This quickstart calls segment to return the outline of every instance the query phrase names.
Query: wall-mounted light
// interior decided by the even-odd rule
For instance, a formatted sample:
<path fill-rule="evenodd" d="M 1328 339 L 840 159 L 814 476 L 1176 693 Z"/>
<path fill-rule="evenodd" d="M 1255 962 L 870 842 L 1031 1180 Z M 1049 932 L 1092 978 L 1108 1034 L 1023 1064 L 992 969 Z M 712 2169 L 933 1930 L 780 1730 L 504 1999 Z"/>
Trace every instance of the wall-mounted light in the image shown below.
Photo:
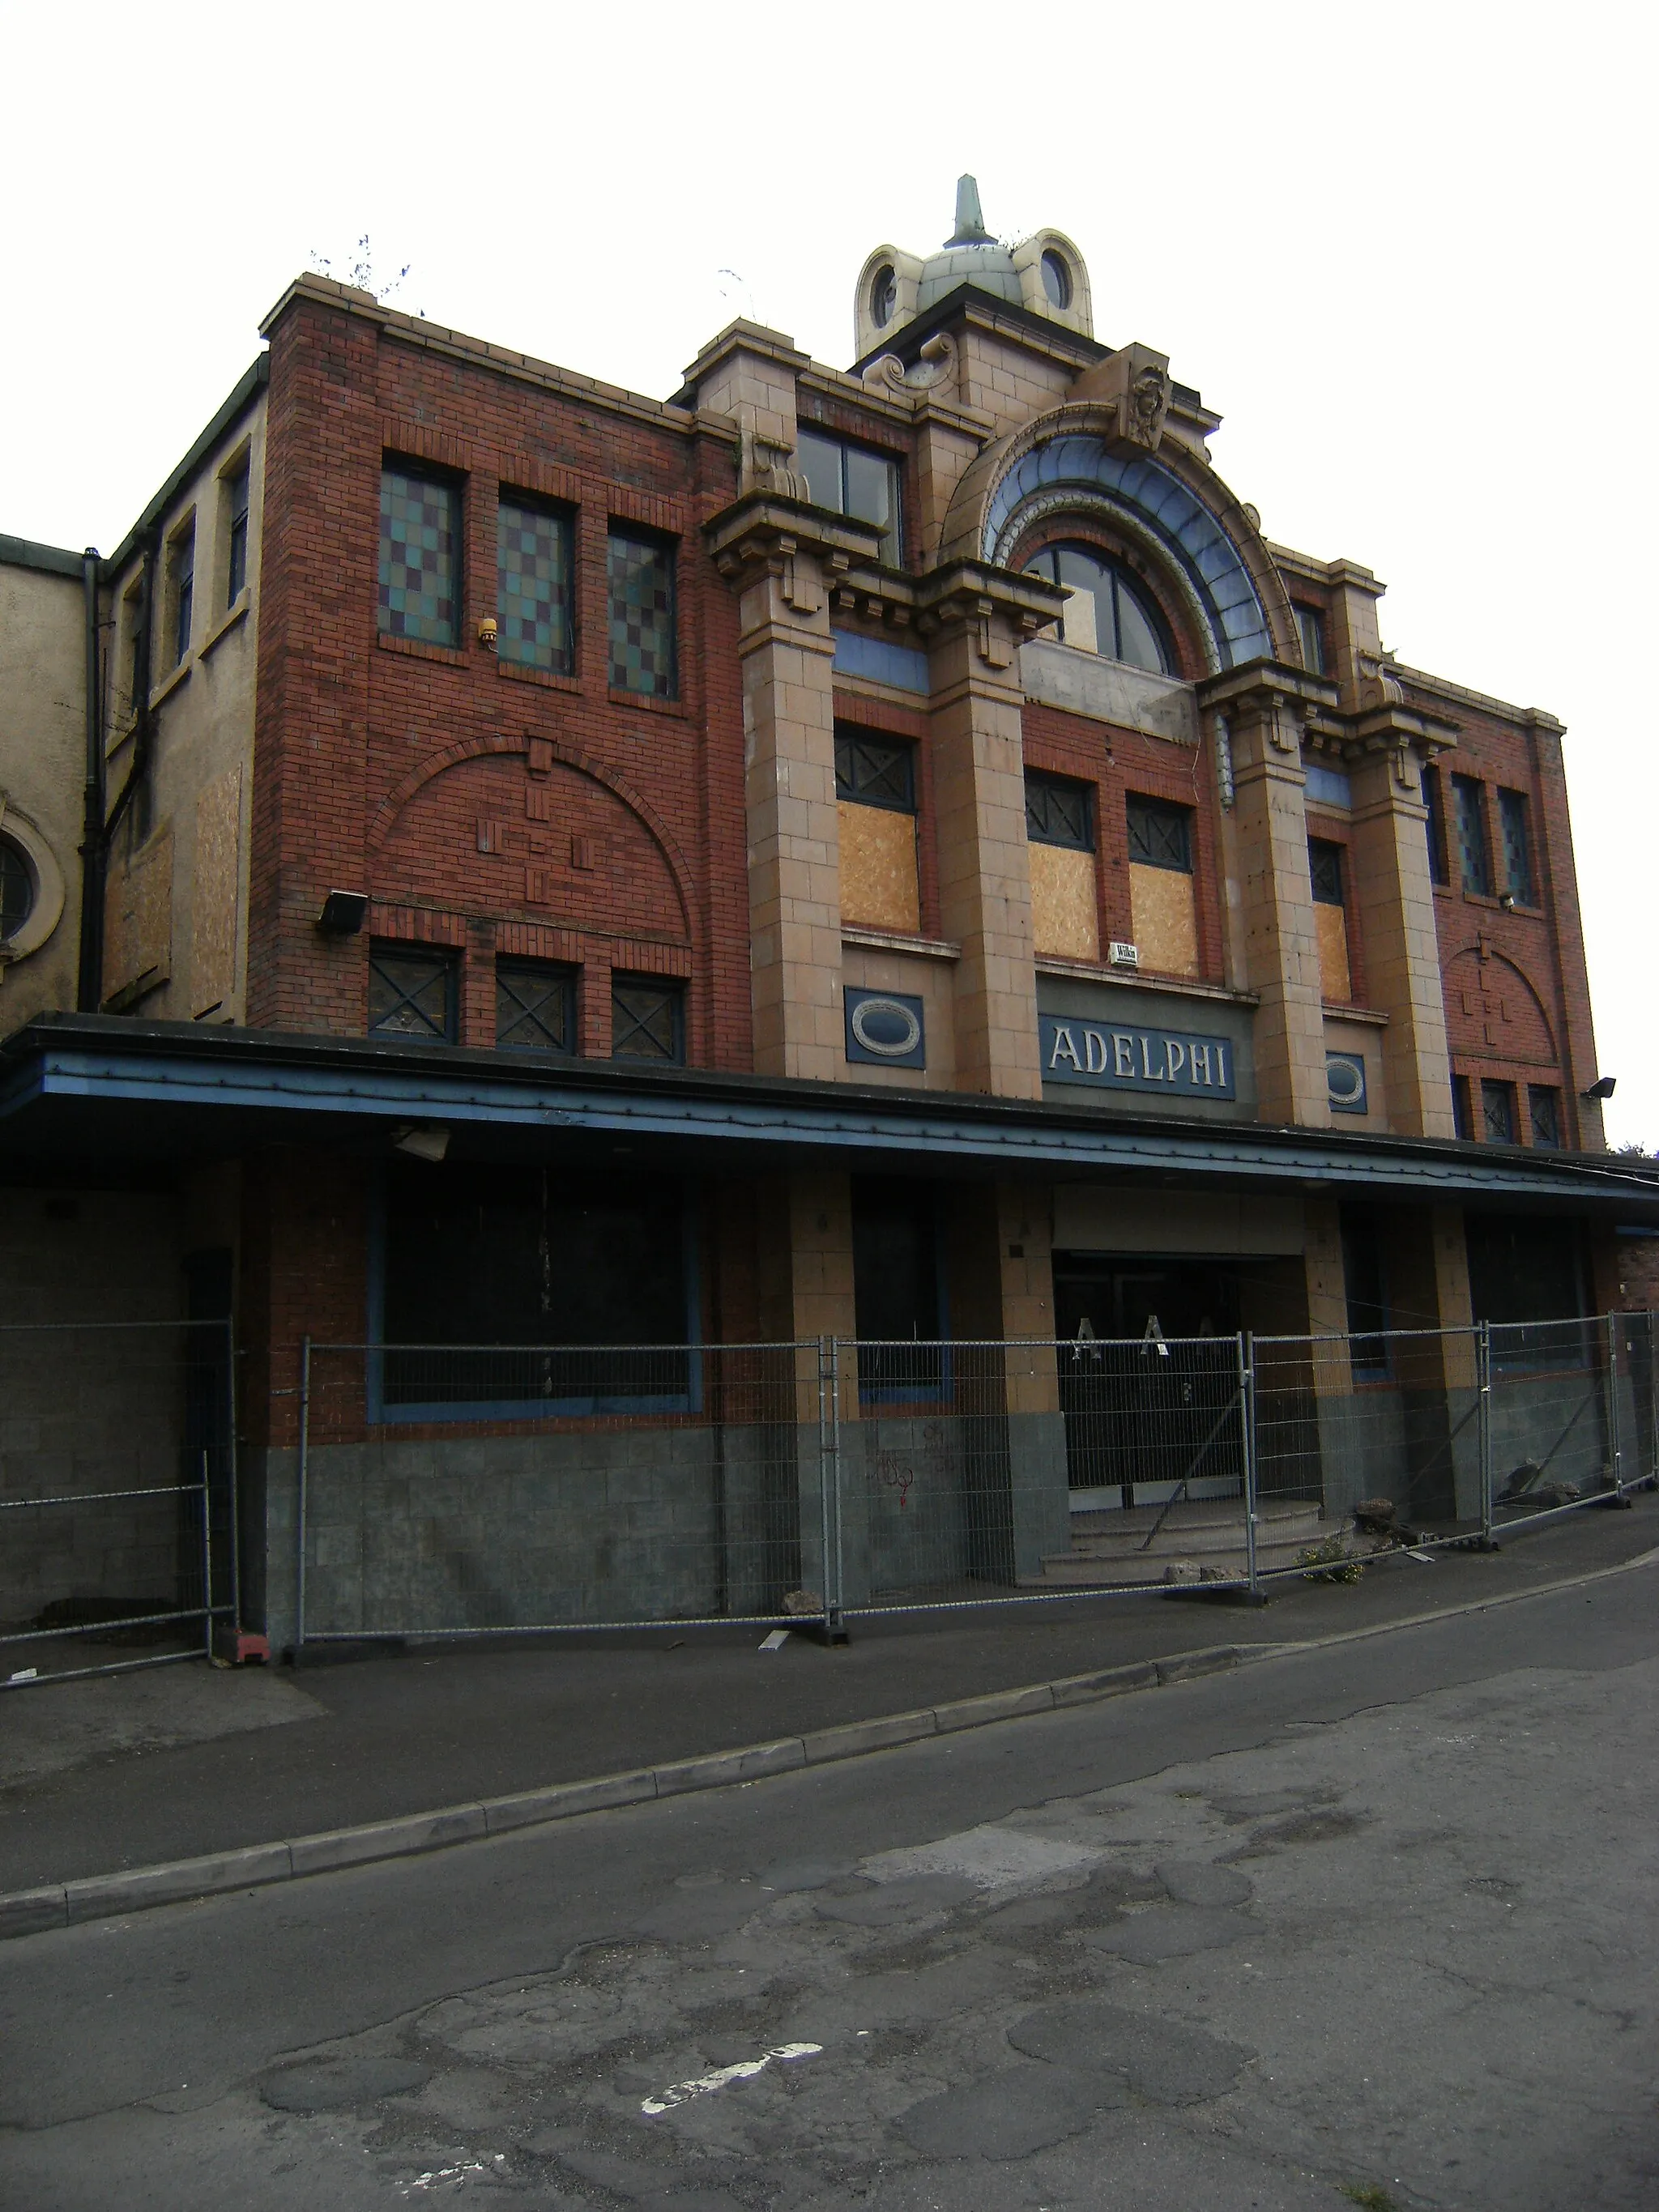
<path fill-rule="evenodd" d="M 1603 1076 L 1599 1078 L 1581 1094 L 1585 1100 L 1605 1101 L 1613 1097 L 1616 1087 L 1616 1079 L 1610 1076 Z"/>
<path fill-rule="evenodd" d="M 324 933 L 339 936 L 354 935 L 361 932 L 367 915 L 368 902 L 368 895 L 358 892 L 334 890 L 326 894 L 315 926 Z"/>
<path fill-rule="evenodd" d="M 1516 905 L 1516 899 L 1513 892 L 1506 890 L 1498 895 L 1498 903 L 1501 908 L 1506 911 L 1512 911 Z"/>
<path fill-rule="evenodd" d="M 452 1132 L 444 1125 L 426 1124 L 399 1127 L 392 1131 L 392 1142 L 394 1148 L 414 1157 L 433 1163 L 441 1162 L 445 1157 Z"/>
<path fill-rule="evenodd" d="M 493 653 L 496 650 L 498 632 L 497 620 L 491 617 L 483 617 L 478 620 L 476 631 L 477 643 L 487 652 Z"/>

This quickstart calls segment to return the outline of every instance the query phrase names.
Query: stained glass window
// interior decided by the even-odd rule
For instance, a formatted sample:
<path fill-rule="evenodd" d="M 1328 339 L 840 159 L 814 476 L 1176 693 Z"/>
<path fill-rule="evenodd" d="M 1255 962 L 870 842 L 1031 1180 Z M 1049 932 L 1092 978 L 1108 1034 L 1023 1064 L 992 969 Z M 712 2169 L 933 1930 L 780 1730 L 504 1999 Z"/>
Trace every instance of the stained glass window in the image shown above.
<path fill-rule="evenodd" d="M 459 582 L 458 495 L 453 485 L 388 466 L 382 472 L 378 627 L 387 634 L 447 646 L 459 642 L 458 588 Z"/>
<path fill-rule="evenodd" d="M 574 1051 L 574 981 L 569 970 L 538 964 L 501 962 L 496 968 L 496 1042 L 499 1046 L 566 1053 Z"/>
<path fill-rule="evenodd" d="M 454 1030 L 454 963 L 446 953 L 418 948 L 377 945 L 371 949 L 368 1013 L 368 1034 L 450 1041 Z"/>
<path fill-rule="evenodd" d="M 1188 872 L 1192 872 L 1191 818 L 1188 809 L 1130 793 L 1127 799 L 1128 857 L 1132 863 Z"/>
<path fill-rule="evenodd" d="M 572 671 L 571 531 L 568 517 L 501 499 L 498 507 L 498 658 L 564 674 Z"/>
<path fill-rule="evenodd" d="M 676 981 L 645 977 L 612 976 L 612 1056 L 677 1064 L 684 1059 L 684 987 Z"/>
<path fill-rule="evenodd" d="M 838 725 L 835 737 L 837 799 L 908 812 L 915 811 L 913 744 L 902 741 L 895 742 L 855 728 Z"/>
<path fill-rule="evenodd" d="M 674 550 L 661 540 L 632 535 L 613 529 L 610 534 L 608 563 L 610 612 L 610 683 L 612 688 L 665 698 L 677 696 Z"/>
<path fill-rule="evenodd" d="M 1437 885 L 1444 885 L 1449 883 L 1444 814 L 1440 772 L 1431 766 L 1424 768 L 1421 776 L 1421 790 L 1427 817 L 1425 829 L 1428 845 L 1431 880 Z"/>
<path fill-rule="evenodd" d="M 1491 892 L 1491 868 L 1482 803 L 1482 787 L 1478 780 L 1455 775 L 1451 780 L 1456 836 L 1463 890 L 1489 896 Z"/>
<path fill-rule="evenodd" d="M 1030 841 L 1091 852 L 1094 848 L 1092 794 L 1088 785 L 1035 773 L 1027 773 L 1024 784 L 1027 836 Z"/>
<path fill-rule="evenodd" d="M 1500 787 L 1498 796 L 1504 864 L 1505 888 L 1516 900 L 1524 904 L 1532 904 L 1535 899 L 1530 846 L 1528 800 L 1525 793 Z"/>

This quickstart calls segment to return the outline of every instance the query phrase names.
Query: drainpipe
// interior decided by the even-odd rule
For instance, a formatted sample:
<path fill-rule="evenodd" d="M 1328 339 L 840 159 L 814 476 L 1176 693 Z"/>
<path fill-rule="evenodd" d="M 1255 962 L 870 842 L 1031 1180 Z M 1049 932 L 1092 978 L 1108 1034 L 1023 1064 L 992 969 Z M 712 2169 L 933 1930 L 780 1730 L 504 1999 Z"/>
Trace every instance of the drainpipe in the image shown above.
<path fill-rule="evenodd" d="M 100 713 L 90 694 L 88 710 L 88 813 L 87 841 L 83 847 L 83 930 L 80 994 L 82 1011 L 98 1012 L 103 995 L 105 891 L 109 850 L 120 823 L 149 766 L 154 745 L 154 721 L 150 704 L 155 565 L 158 556 L 158 526 L 152 526 L 140 541 L 142 559 L 133 681 L 133 753 L 128 773 L 112 809 L 106 815 L 106 795 Z M 92 790 L 91 744 L 94 716 L 98 723 L 95 802 Z M 85 905 L 95 897 L 92 933 L 93 960 L 88 962 Z M 96 630 L 88 634 L 88 668 L 96 665 Z"/>
<path fill-rule="evenodd" d="M 76 1005 L 79 1011 L 96 1012 L 102 996 L 106 848 L 103 830 L 106 799 L 98 628 L 100 557 L 96 549 L 88 547 L 82 556 L 85 659 L 85 766 L 79 948 Z"/>

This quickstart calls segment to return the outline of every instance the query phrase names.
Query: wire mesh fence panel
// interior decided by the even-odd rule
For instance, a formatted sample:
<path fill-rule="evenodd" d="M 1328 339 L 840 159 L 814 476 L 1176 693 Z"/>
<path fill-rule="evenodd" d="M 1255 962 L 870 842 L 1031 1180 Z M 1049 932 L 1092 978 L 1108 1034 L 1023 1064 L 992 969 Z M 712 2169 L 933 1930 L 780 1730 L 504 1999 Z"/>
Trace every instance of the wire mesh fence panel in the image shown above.
<path fill-rule="evenodd" d="M 1491 1326 L 1492 1522 L 1498 1531 L 1592 1500 L 1615 1488 L 1614 1436 L 1616 1407 L 1612 1388 L 1612 1354 L 1617 1340 L 1617 1316 Z"/>
<path fill-rule="evenodd" d="M 1615 1458 L 1620 1488 L 1659 1480 L 1659 1364 L 1656 1360 L 1656 1324 L 1659 1317 L 1649 1312 L 1612 1316 L 1613 1337 L 1610 1354 L 1614 1383 L 1613 1406 Z"/>
<path fill-rule="evenodd" d="M 1267 1575 L 1330 1565 L 1369 1549 L 1364 1539 L 1393 1528 L 1419 1541 L 1460 1540 L 1482 1526 L 1482 1339 L 1477 1327 L 1462 1329 L 1255 1338 L 1250 1347 L 1255 1405 L 1254 1435 L 1261 1571 Z"/>
<path fill-rule="evenodd" d="M 296 1567 L 297 1644 L 333 1639 L 472 1635 L 690 1620 L 777 1620 L 824 1611 L 826 1408 L 816 1343 L 717 1346 L 310 1346 L 305 1400 Z"/>
<path fill-rule="evenodd" d="M 1084 1340 L 920 1343 L 837 1342 L 840 1602 L 848 1614 L 966 1604 L 1027 1603 L 1084 1591 L 1143 1587 L 1169 1578 L 1173 1553 L 1204 1557 L 1189 1578 L 1231 1579 L 1243 1575 L 1243 1400 L 1237 1340 Z"/>
<path fill-rule="evenodd" d="M 48 1325 L 0 1327 L 0 1686 L 131 1668 L 204 1650 L 212 1620 L 235 1618 L 238 1555 L 232 1346 L 228 1322 Z"/>

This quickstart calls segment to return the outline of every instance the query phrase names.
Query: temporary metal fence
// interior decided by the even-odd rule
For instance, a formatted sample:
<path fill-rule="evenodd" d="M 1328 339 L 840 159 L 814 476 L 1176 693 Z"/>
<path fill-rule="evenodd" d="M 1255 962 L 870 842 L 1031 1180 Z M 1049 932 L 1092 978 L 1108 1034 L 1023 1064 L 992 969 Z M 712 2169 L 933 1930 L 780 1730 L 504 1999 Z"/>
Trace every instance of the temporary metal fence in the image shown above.
<path fill-rule="evenodd" d="M 0 1689 L 167 1663 L 210 1650 L 216 1621 L 240 1626 L 234 1352 L 229 1322 L 20 1324 L 0 1328 Z"/>
<path fill-rule="evenodd" d="M 1308 1573 L 1349 1574 L 1374 1547 L 1492 1544 L 1508 1530 L 1603 1502 L 1656 1477 L 1654 1316 L 1618 1315 L 1586 1321 L 1342 1335 L 1045 1340 L 877 1343 L 836 1338 L 736 1346 L 306 1346 L 295 1520 L 295 1643 L 492 1636 L 680 1622 L 819 1623 L 830 1633 L 859 1615 L 1041 1602 L 1186 1585 L 1249 1593 Z"/>

